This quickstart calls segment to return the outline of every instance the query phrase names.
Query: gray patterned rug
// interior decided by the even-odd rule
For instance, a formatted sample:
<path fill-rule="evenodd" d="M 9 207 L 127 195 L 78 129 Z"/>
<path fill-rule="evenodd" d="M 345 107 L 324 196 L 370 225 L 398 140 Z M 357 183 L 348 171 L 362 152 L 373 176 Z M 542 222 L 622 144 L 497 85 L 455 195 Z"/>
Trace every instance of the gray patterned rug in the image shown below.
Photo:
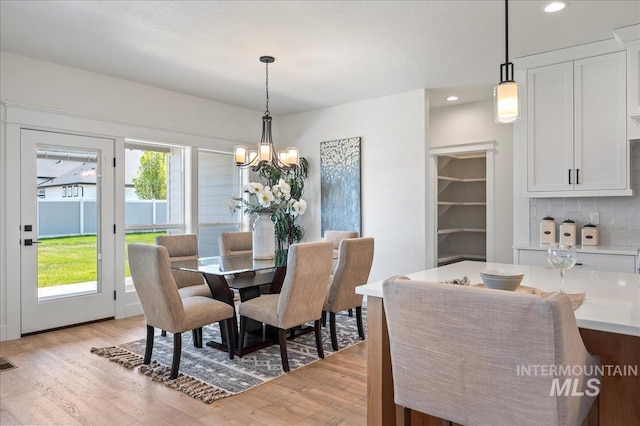
<path fill-rule="evenodd" d="M 282 368 L 278 344 L 230 360 L 225 352 L 204 345 L 201 349 L 193 346 L 191 333 L 182 333 L 182 353 L 180 365 L 180 375 L 174 380 L 170 380 L 169 376 L 173 347 L 173 337 L 169 332 L 165 338 L 160 335 L 159 330 L 154 340 L 152 363 L 148 366 L 142 364 L 145 347 L 145 338 L 116 346 L 103 348 L 92 348 L 91 352 L 109 359 L 131 369 L 137 368 L 139 372 L 206 403 L 242 392 L 285 374 Z M 287 350 L 290 367 L 292 371 L 319 359 L 316 350 L 314 333 L 308 333 L 287 341 Z M 341 350 L 360 342 L 358 335 L 355 315 L 351 318 L 345 312 L 336 315 L 338 345 Z M 203 342 L 220 339 L 218 325 L 203 327 Z M 333 353 L 327 320 L 327 327 L 323 327 L 322 334 L 325 357 Z M 363 322 L 366 332 L 366 308 L 363 308 Z"/>

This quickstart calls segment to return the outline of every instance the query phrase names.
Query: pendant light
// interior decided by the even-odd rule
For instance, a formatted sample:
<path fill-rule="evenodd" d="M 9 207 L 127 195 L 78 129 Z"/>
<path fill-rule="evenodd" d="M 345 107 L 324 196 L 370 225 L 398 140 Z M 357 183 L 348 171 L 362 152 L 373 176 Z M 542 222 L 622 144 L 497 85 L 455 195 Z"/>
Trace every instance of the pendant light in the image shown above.
<path fill-rule="evenodd" d="M 496 123 L 511 123 L 520 119 L 519 105 L 518 86 L 514 78 L 514 67 L 513 63 L 509 62 L 508 55 L 508 0 L 505 0 L 505 63 L 500 65 L 500 83 L 494 89 L 494 111 Z"/>
<path fill-rule="evenodd" d="M 290 147 L 285 150 L 276 153 L 273 145 L 271 128 L 272 120 L 269 109 L 269 93 L 268 89 L 269 79 L 268 68 L 269 64 L 274 62 L 275 58 L 271 56 L 263 56 L 259 58 L 260 62 L 265 63 L 266 83 L 266 109 L 262 121 L 262 133 L 261 140 L 257 147 L 257 150 L 251 150 L 246 146 L 234 146 L 234 156 L 237 167 L 245 168 L 250 167 L 254 171 L 258 171 L 265 166 L 270 165 L 281 171 L 285 171 L 296 167 L 299 159 L 299 152 L 297 147 Z"/>

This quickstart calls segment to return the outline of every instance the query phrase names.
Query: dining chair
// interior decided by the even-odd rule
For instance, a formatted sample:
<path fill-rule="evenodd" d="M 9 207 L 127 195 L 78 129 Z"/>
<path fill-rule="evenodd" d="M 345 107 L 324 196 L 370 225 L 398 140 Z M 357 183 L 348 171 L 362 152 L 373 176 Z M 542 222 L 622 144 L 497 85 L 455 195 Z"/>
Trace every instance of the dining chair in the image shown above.
<path fill-rule="evenodd" d="M 156 237 L 156 244 L 167 248 L 170 261 L 189 260 L 197 260 L 199 256 L 198 241 L 197 235 L 193 234 L 183 234 L 179 235 L 164 235 Z M 212 297 L 211 290 L 204 280 L 203 274 L 198 273 L 173 269 L 172 273 L 176 282 L 180 296 L 184 298 L 194 296 L 199 296 Z"/>
<path fill-rule="evenodd" d="M 170 379 L 174 379 L 178 376 L 182 345 L 182 332 L 192 330 L 194 339 L 194 345 L 202 348 L 202 326 L 216 322 L 225 323 L 227 334 L 227 349 L 231 360 L 234 355 L 234 324 L 232 320 L 234 316 L 234 308 L 228 304 L 203 296 L 181 297 L 170 267 L 170 261 L 167 248 L 159 245 L 135 244 L 129 244 L 128 249 L 130 270 L 132 279 L 144 313 L 147 330 L 145 351 L 143 363 L 150 364 L 152 355 L 155 327 L 168 331 L 173 334 L 173 354 Z"/>
<path fill-rule="evenodd" d="M 355 287 L 367 283 L 372 265 L 374 250 L 374 239 L 370 237 L 364 238 L 353 238 L 343 239 L 340 243 L 337 264 L 327 291 L 323 307 L 323 324 L 326 324 L 326 314 L 329 313 L 330 332 L 333 351 L 339 350 L 338 345 L 336 327 L 336 313 L 352 308 L 356 309 L 356 318 L 359 337 L 364 341 L 365 335 L 362 320 L 362 295 L 356 294 Z"/>
<path fill-rule="evenodd" d="M 219 250 L 221 256 L 226 256 L 238 254 L 252 254 L 252 231 L 242 231 L 240 232 L 224 232 L 219 235 Z"/>
<path fill-rule="evenodd" d="M 240 331 L 238 343 L 238 355 L 242 358 L 247 321 L 250 318 L 278 329 L 278 337 L 283 370 L 287 373 L 290 369 L 288 361 L 286 340 L 287 330 L 304 324 L 313 320 L 317 351 L 320 358 L 324 358 L 321 333 L 321 322 L 322 308 L 326 290 L 330 279 L 332 252 L 332 244 L 329 242 L 293 243 L 288 250 L 287 259 L 287 269 L 280 294 L 266 294 L 240 303 L 238 310 L 240 317 Z"/>
<path fill-rule="evenodd" d="M 337 259 L 339 252 L 340 242 L 344 239 L 351 238 L 355 238 L 359 237 L 358 232 L 354 231 L 328 230 L 324 231 L 324 241 L 330 241 L 333 245 L 334 259 Z M 338 263 L 334 261 L 334 268 L 336 263 Z"/>
<path fill-rule="evenodd" d="M 252 255 L 252 231 L 241 231 L 239 232 L 223 232 L 218 236 L 220 256 L 245 255 Z M 229 276 L 228 279 L 232 279 L 242 277 L 254 277 L 253 282 L 260 287 L 260 292 L 265 293 L 269 292 L 269 288 L 274 281 L 274 272 L 261 272 L 257 275 L 256 272 L 246 272 Z"/>
<path fill-rule="evenodd" d="M 566 294 L 554 293 L 544 296 L 448 284 L 416 281 L 400 277 L 394 277 L 383 282 L 383 301 L 389 336 L 395 403 L 401 406 L 464 425 L 579 425 L 590 413 L 589 420 L 597 420 L 597 396 L 600 387 L 599 356 L 588 354 L 579 333 L 570 299 Z"/>

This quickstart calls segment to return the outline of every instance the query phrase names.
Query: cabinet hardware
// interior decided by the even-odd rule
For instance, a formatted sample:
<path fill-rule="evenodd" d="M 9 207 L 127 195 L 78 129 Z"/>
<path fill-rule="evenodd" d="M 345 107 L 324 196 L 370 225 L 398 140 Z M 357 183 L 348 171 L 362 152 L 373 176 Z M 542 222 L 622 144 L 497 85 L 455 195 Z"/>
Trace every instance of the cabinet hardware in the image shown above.
<path fill-rule="evenodd" d="M 571 179 L 571 169 L 569 169 L 568 172 L 568 184 L 570 185 L 572 184 Z"/>
<path fill-rule="evenodd" d="M 576 169 L 576 184 L 579 184 L 579 169 Z"/>

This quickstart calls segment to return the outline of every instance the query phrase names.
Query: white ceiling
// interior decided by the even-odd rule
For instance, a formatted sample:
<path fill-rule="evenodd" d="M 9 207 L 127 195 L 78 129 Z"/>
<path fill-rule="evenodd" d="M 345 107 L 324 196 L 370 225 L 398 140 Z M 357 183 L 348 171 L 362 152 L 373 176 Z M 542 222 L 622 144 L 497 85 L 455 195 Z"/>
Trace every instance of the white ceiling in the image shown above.
<path fill-rule="evenodd" d="M 264 110 L 264 65 L 257 60 L 262 55 L 273 55 L 277 61 L 270 66 L 270 109 L 274 116 L 305 111 L 424 88 L 435 89 L 430 104 L 440 107 L 449 93 L 459 93 L 459 103 L 491 98 L 491 88 L 499 81 L 499 66 L 504 60 L 504 1 L 125 1 L 3 1 L 0 10 L 0 48 L 10 52 L 256 110 Z M 510 22 L 510 59 L 565 47 L 613 38 L 612 29 L 640 23 L 640 1 L 571 1 L 569 7 L 555 15 L 542 12 L 544 1 L 513 1 L 509 2 Z"/>

